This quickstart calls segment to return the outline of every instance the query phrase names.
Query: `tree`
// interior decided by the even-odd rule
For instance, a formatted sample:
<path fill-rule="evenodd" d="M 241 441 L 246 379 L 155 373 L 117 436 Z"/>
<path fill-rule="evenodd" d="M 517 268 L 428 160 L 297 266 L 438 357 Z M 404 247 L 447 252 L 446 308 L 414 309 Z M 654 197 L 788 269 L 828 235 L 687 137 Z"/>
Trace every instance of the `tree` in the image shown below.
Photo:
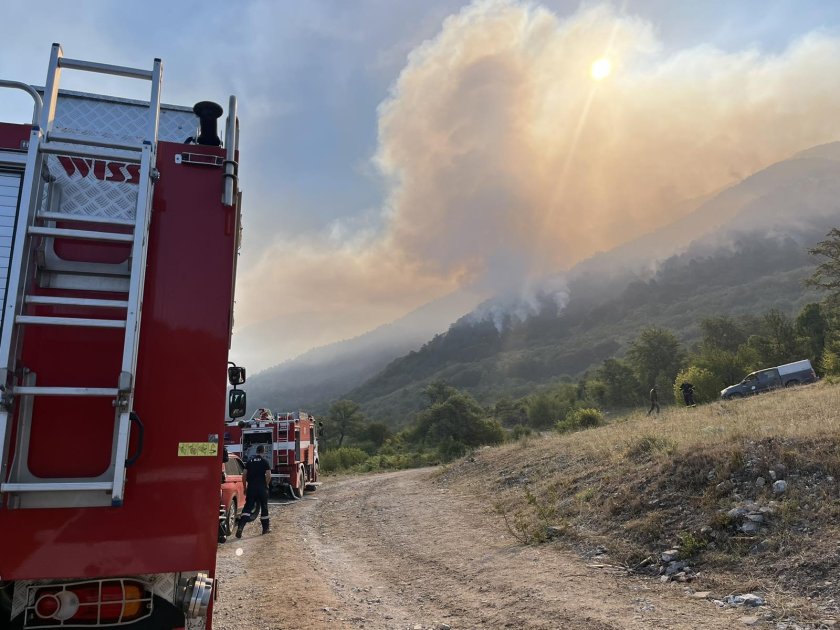
<path fill-rule="evenodd" d="M 440 387 L 440 383 L 436 383 L 432 390 L 425 392 L 431 403 L 418 416 L 418 422 L 411 432 L 414 441 L 430 446 L 443 447 L 442 454 L 446 457 L 458 452 L 460 445 L 471 447 L 486 444 L 495 444 L 504 440 L 504 430 L 498 422 L 486 418 L 484 409 L 469 395 L 448 386 Z"/>
<path fill-rule="evenodd" d="M 816 303 L 805 304 L 795 321 L 796 332 L 813 365 L 818 366 L 822 363 L 828 329 L 828 323 L 820 305 Z"/>
<path fill-rule="evenodd" d="M 606 359 L 596 373 L 597 380 L 603 385 L 603 401 L 605 405 L 613 407 L 627 407 L 642 403 L 642 392 L 644 388 L 640 384 L 632 369 L 623 362 L 615 359 Z"/>
<path fill-rule="evenodd" d="M 762 334 L 751 336 L 747 344 L 756 351 L 762 367 L 769 367 L 790 362 L 800 358 L 804 351 L 800 343 L 793 321 L 779 310 L 773 309 L 762 318 Z"/>
<path fill-rule="evenodd" d="M 836 302 L 840 296 L 840 229 L 832 228 L 827 235 L 827 239 L 820 242 L 814 247 L 808 250 L 812 256 L 824 258 L 817 266 L 811 277 L 806 280 L 806 285 L 816 287 L 828 292 L 830 300 Z"/>
<path fill-rule="evenodd" d="M 423 389 L 423 393 L 432 405 L 443 402 L 458 391 L 457 389 L 449 385 L 444 380 L 436 380 L 433 381 Z"/>
<path fill-rule="evenodd" d="M 557 421 L 563 417 L 564 409 L 555 398 L 546 392 L 542 392 L 531 397 L 527 404 L 528 424 L 535 429 L 546 429 L 554 425 Z"/>
<path fill-rule="evenodd" d="M 699 352 L 693 357 L 692 362 L 696 366 L 709 372 L 716 378 L 719 388 L 731 385 L 739 381 L 752 369 L 752 365 L 747 365 L 746 362 L 752 355 L 738 350 L 732 351 L 704 343 L 700 347 Z"/>
<path fill-rule="evenodd" d="M 677 338 L 671 331 L 654 327 L 643 329 L 638 338 L 631 345 L 627 353 L 627 360 L 634 369 L 642 386 L 648 388 L 655 384 L 670 383 L 674 380 L 682 365 L 684 353 Z"/>
<path fill-rule="evenodd" d="M 385 423 L 379 422 L 371 422 L 358 431 L 357 437 L 360 440 L 368 442 L 376 449 L 380 448 L 391 435 L 391 432 Z"/>
<path fill-rule="evenodd" d="M 525 403 L 521 400 L 514 401 L 508 397 L 503 397 L 496 402 L 493 409 L 493 417 L 505 427 L 517 426 L 526 424 L 528 420 L 528 415 Z"/>
<path fill-rule="evenodd" d="M 749 328 L 740 324 L 731 318 L 726 316 L 720 316 L 703 319 L 700 325 L 703 336 L 702 344 L 707 347 L 724 350 L 733 354 L 736 352 L 739 346 L 746 342 L 749 336 Z"/>
<path fill-rule="evenodd" d="M 341 447 L 345 438 L 355 434 L 364 421 L 364 416 L 361 412 L 359 405 L 352 400 L 342 399 L 332 404 L 328 411 L 328 420 L 332 430 L 339 435 L 337 446 Z"/>

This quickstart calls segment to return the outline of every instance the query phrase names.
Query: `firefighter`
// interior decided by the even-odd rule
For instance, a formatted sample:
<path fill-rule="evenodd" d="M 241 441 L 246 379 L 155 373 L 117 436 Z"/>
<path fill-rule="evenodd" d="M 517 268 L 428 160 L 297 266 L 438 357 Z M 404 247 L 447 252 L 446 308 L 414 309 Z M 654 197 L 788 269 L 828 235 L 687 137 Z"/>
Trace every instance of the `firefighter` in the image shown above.
<path fill-rule="evenodd" d="M 660 412 L 660 408 L 658 400 L 658 392 L 655 384 L 651 389 L 649 394 L 651 406 L 647 414 L 649 416 L 655 409 L 658 416 Z"/>
<path fill-rule="evenodd" d="M 262 528 L 262 535 L 270 532 L 268 509 L 268 491 L 271 479 L 271 473 L 270 466 L 263 456 L 265 451 L 264 446 L 260 445 L 256 449 L 255 456 L 248 460 L 246 464 L 245 486 L 246 494 L 246 501 L 237 526 L 236 537 L 241 539 L 244 527 L 249 522 L 255 519 L 259 512 Z"/>
<path fill-rule="evenodd" d="M 680 386 L 686 407 L 692 407 L 696 406 L 694 398 L 694 385 L 689 382 L 683 382 Z"/>

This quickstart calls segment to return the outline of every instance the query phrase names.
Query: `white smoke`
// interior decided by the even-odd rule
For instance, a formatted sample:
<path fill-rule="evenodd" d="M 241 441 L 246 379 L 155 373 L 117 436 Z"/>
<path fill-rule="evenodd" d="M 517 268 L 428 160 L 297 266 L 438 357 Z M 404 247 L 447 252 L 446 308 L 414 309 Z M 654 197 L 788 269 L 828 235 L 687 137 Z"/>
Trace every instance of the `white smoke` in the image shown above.
<path fill-rule="evenodd" d="M 713 192 L 798 151 L 840 137 L 840 39 L 815 33 L 794 42 L 780 55 L 749 48 L 731 54 L 706 45 L 666 54 L 651 24 L 602 5 L 561 16 L 537 4 L 512 0 L 481 0 L 445 20 L 438 35 L 416 47 L 379 110 L 379 137 L 375 160 L 387 183 L 387 198 L 379 214 L 377 230 L 365 227 L 364 239 L 340 229 L 309 241 L 304 254 L 291 256 L 281 245 L 266 252 L 260 265 L 241 276 L 238 318 L 243 325 L 275 317 L 289 336 L 303 330 L 294 321 L 317 303 L 320 343 L 381 324 L 433 298 L 470 284 L 492 294 L 537 286 L 537 278 L 560 272 L 597 251 L 604 251 L 673 221 L 681 203 Z M 591 64 L 602 57 L 612 62 L 613 74 L 598 83 L 590 76 Z M 532 306 L 525 290 L 517 302 L 520 315 Z"/>

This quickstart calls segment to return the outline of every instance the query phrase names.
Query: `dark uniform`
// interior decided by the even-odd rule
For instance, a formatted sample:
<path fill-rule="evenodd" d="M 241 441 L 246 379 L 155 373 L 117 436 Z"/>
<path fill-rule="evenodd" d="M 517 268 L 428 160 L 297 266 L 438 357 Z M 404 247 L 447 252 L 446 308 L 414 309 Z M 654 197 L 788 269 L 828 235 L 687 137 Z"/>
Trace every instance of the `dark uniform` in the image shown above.
<path fill-rule="evenodd" d="M 268 533 L 269 529 L 268 500 L 268 488 L 266 482 L 266 472 L 270 470 L 270 464 L 258 453 L 246 462 L 246 501 L 238 525 L 236 536 L 241 537 L 244 525 L 256 519 L 257 513 L 261 513 L 260 519 L 262 526 L 262 534 Z"/>
<path fill-rule="evenodd" d="M 686 406 L 695 406 L 694 395 L 694 385 L 688 382 L 683 382 L 680 386 L 684 400 Z"/>

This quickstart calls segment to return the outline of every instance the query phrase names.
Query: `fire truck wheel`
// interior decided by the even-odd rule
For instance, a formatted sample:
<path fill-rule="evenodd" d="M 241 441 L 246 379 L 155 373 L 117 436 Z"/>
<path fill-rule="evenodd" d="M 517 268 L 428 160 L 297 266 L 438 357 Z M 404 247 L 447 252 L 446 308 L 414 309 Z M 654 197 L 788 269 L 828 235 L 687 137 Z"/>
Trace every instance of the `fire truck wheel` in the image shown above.
<path fill-rule="evenodd" d="M 304 476 L 303 468 L 299 466 L 298 470 L 297 481 L 297 488 L 292 488 L 292 492 L 294 496 L 294 498 L 299 499 L 303 498 L 304 492 L 305 477 Z"/>
<path fill-rule="evenodd" d="M 227 536 L 232 535 L 233 531 L 233 523 L 237 510 L 237 506 L 236 499 L 233 499 L 231 503 L 228 507 L 226 511 L 224 525 L 224 531 Z"/>

